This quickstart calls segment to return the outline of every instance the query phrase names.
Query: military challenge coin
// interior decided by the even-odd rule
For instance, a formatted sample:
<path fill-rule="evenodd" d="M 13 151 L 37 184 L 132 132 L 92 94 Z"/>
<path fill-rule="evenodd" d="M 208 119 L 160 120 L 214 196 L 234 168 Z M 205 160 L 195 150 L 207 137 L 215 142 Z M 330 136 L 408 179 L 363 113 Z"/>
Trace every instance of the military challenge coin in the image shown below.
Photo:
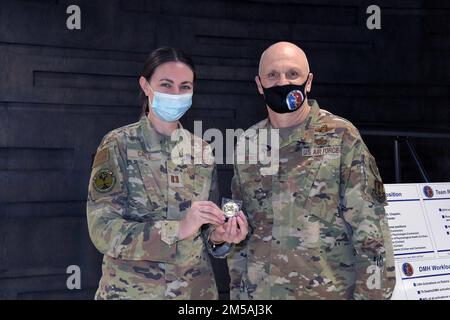
<path fill-rule="evenodd" d="M 234 217 L 237 215 L 241 208 L 242 201 L 223 198 L 222 201 L 222 211 L 223 211 L 226 218 L 227 219 Z"/>
<path fill-rule="evenodd" d="M 225 216 L 228 218 L 230 218 L 235 217 L 239 210 L 239 206 L 236 203 L 232 202 L 227 202 L 222 208 L 223 212 L 224 210 Z"/>

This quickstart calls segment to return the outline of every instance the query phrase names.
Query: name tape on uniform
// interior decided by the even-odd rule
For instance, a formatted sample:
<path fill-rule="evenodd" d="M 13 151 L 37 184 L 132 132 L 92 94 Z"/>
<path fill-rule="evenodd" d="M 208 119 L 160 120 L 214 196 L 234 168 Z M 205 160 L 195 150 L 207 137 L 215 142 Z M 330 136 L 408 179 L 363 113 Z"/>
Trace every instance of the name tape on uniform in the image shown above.
<path fill-rule="evenodd" d="M 314 148 L 303 149 L 302 152 L 302 156 L 321 156 L 329 154 L 332 154 L 337 155 L 341 153 L 341 149 L 340 146 L 332 146 L 328 147 Z"/>
<path fill-rule="evenodd" d="M 128 160 L 136 160 L 145 159 L 150 161 L 151 160 L 160 160 L 161 158 L 161 154 L 159 153 L 145 153 L 141 150 L 139 150 L 129 149 L 128 151 L 127 149 L 127 154 Z"/>

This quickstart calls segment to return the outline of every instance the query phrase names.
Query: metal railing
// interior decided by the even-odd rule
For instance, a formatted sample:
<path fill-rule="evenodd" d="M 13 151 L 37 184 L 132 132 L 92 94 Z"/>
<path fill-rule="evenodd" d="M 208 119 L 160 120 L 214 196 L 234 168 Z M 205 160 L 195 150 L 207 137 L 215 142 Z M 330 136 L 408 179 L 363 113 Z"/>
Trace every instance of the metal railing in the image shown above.
<path fill-rule="evenodd" d="M 394 159 L 395 179 L 396 183 L 401 183 L 401 172 L 400 149 L 400 143 L 405 143 L 411 155 L 415 162 L 424 182 L 429 183 L 430 181 L 429 176 L 426 171 L 417 153 L 414 145 L 410 138 L 427 138 L 436 139 L 434 138 L 450 139 L 450 133 L 419 132 L 411 131 L 380 130 L 366 129 L 359 130 L 362 135 L 375 136 L 388 136 L 394 138 Z"/>

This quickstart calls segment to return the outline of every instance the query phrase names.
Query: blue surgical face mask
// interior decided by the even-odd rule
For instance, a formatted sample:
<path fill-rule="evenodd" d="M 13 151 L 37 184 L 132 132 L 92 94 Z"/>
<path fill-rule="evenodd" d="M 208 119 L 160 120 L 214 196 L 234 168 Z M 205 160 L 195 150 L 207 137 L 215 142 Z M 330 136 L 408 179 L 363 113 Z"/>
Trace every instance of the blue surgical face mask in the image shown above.
<path fill-rule="evenodd" d="M 159 118 L 164 121 L 171 122 L 175 121 L 181 118 L 187 111 L 191 107 L 192 103 L 192 93 L 183 94 L 179 95 L 169 94 L 159 92 L 152 89 L 153 93 L 153 98 L 150 104 L 152 109 Z"/>

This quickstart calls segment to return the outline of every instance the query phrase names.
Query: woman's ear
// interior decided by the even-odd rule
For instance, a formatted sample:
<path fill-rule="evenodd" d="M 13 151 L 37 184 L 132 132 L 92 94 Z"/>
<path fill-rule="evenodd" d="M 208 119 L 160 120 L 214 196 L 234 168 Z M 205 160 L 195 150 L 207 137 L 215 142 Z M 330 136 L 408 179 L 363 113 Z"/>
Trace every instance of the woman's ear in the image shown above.
<path fill-rule="evenodd" d="M 147 97 L 149 97 L 149 93 L 150 94 L 152 93 L 148 82 L 146 78 L 142 76 L 139 79 L 139 83 L 142 90 Z"/>

